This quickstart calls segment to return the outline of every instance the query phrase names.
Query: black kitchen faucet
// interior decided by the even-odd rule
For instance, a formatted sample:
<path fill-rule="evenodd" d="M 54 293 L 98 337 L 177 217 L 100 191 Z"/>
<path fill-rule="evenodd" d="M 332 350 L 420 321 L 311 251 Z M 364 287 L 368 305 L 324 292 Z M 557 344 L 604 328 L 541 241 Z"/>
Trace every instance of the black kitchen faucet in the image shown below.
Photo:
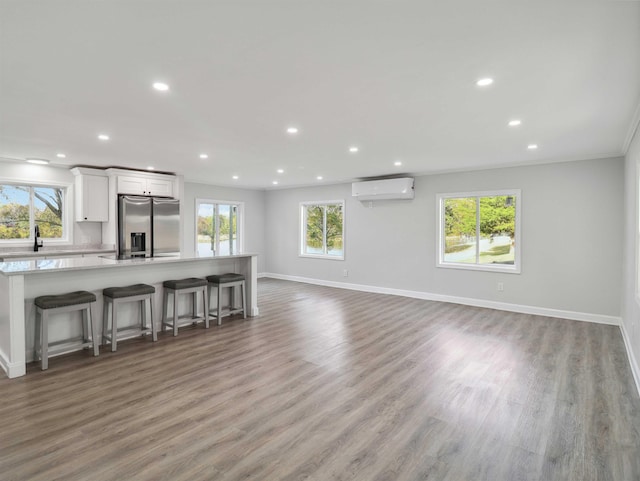
<path fill-rule="evenodd" d="M 42 248 L 43 246 L 43 242 L 40 238 L 40 233 L 39 226 L 37 225 L 35 226 L 34 245 L 34 251 L 37 252 L 41 246 Z"/>

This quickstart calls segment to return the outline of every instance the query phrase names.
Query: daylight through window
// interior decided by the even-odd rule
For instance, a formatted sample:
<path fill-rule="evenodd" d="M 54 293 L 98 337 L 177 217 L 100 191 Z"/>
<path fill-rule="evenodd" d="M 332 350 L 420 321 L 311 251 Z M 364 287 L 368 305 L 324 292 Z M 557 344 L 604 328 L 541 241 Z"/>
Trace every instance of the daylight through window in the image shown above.
<path fill-rule="evenodd" d="M 329 202 L 301 203 L 301 256 L 322 257 L 336 259 L 344 259 L 344 201 L 333 201 Z"/>
<path fill-rule="evenodd" d="M 519 272 L 519 231 L 520 191 L 508 191 L 438 195 L 440 215 L 439 244 L 440 244 L 438 266 L 449 267 Z"/>
<path fill-rule="evenodd" d="M 218 201 L 198 200 L 196 212 L 196 251 L 199 256 L 217 256 L 239 254 L 242 250 L 241 239 L 242 203 L 235 203 Z"/>
<path fill-rule="evenodd" d="M 7 241 L 28 240 L 34 238 L 35 225 L 39 227 L 40 237 L 47 239 L 62 239 L 66 237 L 64 225 L 65 189 L 60 187 L 0 184 L 0 240 Z"/>

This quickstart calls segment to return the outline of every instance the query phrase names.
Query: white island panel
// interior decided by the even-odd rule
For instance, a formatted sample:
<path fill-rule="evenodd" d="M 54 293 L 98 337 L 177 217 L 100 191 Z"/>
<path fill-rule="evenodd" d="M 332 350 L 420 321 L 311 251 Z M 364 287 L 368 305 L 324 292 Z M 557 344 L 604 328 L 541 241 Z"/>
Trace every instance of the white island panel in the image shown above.
<path fill-rule="evenodd" d="M 9 377 L 18 377 L 26 374 L 25 335 L 24 282 L 24 276 L 16 276 L 10 277 L 0 276 L 0 364 Z"/>

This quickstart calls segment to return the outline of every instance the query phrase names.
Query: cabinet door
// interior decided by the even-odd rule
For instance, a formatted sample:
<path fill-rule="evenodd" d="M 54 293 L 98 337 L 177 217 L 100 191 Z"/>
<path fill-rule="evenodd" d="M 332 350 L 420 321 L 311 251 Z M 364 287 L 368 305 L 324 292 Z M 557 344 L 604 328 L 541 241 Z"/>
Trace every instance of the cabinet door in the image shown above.
<path fill-rule="evenodd" d="M 84 174 L 76 177 L 76 221 L 108 222 L 108 178 L 103 176 L 97 176 Z"/>
<path fill-rule="evenodd" d="M 152 195 L 147 192 L 147 180 L 139 177 L 117 176 L 117 194 Z"/>
<path fill-rule="evenodd" d="M 159 179 L 147 179 L 147 195 L 160 196 L 172 197 L 173 193 L 173 182 L 169 180 Z"/>
<path fill-rule="evenodd" d="M 83 177 L 83 220 L 97 222 L 108 222 L 108 177 L 85 175 Z"/>

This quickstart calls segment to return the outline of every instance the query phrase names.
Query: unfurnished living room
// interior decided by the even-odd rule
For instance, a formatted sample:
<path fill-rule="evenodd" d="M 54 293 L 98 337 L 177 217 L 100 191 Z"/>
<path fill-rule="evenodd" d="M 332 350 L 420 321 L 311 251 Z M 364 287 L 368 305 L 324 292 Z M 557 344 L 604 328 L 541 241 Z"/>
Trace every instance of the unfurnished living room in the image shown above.
<path fill-rule="evenodd" d="M 640 481 L 640 1 L 388 1 L 0 0 L 0 481 L 240 480 L 279 481 L 521 481 Z"/>

